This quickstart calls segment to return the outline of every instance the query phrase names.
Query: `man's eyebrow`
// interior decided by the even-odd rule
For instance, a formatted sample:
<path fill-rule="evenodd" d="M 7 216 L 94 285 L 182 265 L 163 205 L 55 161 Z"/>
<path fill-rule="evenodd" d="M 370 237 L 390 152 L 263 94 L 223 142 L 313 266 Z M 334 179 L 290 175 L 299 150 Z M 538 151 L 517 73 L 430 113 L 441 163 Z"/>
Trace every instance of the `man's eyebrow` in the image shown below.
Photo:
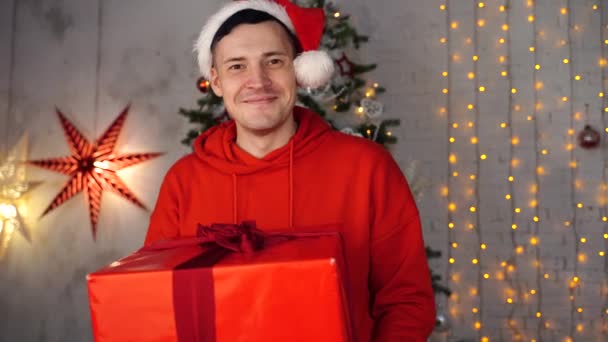
<path fill-rule="evenodd" d="M 276 55 L 287 56 L 288 54 L 284 52 L 278 51 L 273 51 L 262 54 L 265 57 L 274 56 Z"/>
<path fill-rule="evenodd" d="M 278 51 L 271 51 L 263 54 L 262 56 L 266 58 L 266 57 L 275 56 L 288 56 L 288 54 L 284 52 Z M 225 60 L 224 60 L 223 64 L 226 64 L 234 62 L 241 62 L 247 59 L 244 57 L 232 57 Z"/>
<path fill-rule="evenodd" d="M 233 62 L 245 61 L 245 57 L 231 57 L 233 58 L 229 58 L 225 60 L 224 60 L 223 64 L 227 64 Z"/>

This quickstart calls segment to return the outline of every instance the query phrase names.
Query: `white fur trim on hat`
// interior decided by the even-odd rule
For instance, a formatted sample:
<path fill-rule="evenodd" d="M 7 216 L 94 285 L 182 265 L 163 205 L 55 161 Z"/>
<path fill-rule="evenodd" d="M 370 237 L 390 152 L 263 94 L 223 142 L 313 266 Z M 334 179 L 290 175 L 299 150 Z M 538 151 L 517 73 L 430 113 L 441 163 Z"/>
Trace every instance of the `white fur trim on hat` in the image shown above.
<path fill-rule="evenodd" d="M 211 44 L 214 36 L 222 24 L 233 15 L 238 12 L 247 9 L 252 9 L 268 13 L 279 20 L 295 35 L 295 31 L 294 26 L 289 17 L 284 7 L 273 1 L 265 0 L 245 0 L 241 1 L 233 1 L 227 4 L 211 17 L 203 28 L 195 45 L 194 49 L 198 54 L 198 64 L 202 76 L 209 80 L 212 63 Z"/>

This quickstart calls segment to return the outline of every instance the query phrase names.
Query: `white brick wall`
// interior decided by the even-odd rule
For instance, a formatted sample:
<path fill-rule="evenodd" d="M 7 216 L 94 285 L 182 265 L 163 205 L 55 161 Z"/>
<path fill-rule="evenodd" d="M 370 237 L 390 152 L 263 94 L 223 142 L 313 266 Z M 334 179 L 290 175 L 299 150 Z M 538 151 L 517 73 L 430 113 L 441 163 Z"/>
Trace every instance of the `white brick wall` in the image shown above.
<path fill-rule="evenodd" d="M 597 252 L 607 251 L 602 217 L 608 213 L 602 202 L 606 144 L 596 151 L 566 150 L 569 129 L 580 132 L 586 121 L 603 132 L 602 70 L 598 64 L 608 34 L 601 28 L 601 10 L 608 24 L 608 3 L 598 0 L 538 0 L 529 8 L 527 0 L 487 0 L 481 9 L 474 0 L 384 1 L 342 0 L 337 3 L 371 41 L 358 53 L 362 62 L 376 62 L 380 65 L 369 77 L 389 89 L 383 98 L 388 116 L 402 118 L 402 125 L 393 132 L 401 139 L 392 152 L 404 168 L 409 160 L 419 160 L 419 172 L 430 184 L 419 203 L 427 244 L 444 252 L 444 257 L 432 264 L 456 293 L 451 301 L 439 300 L 440 310 L 448 314 L 452 324 L 449 340 L 510 340 L 519 332 L 524 340 L 563 341 L 570 333 L 575 341 L 605 341 L 601 326 L 606 324 L 607 263 Z M 60 157 L 68 152 L 54 112 L 55 105 L 65 112 L 88 138 L 96 138 L 128 102 L 133 107 L 119 143 L 122 151 L 167 151 L 167 156 L 124 171 L 121 176 L 148 207 L 153 205 L 164 171 L 187 150 L 178 144 L 188 126 L 176 113 L 178 107 L 193 107 L 198 94 L 193 85 L 197 75 L 190 47 L 204 19 L 221 1 L 102 1 L 100 18 L 98 1 L 9 0 L 0 2 L 0 142 L 7 147 L 24 134 L 29 134 L 31 158 Z M 0 340 L 81 341 L 91 339 L 84 274 L 139 247 L 143 239 L 149 215 L 113 195 L 104 196 L 97 242 L 92 242 L 84 200 L 79 196 L 43 218 L 38 217 L 66 179 L 53 173 L 31 169 L 30 178 L 45 181 L 28 195 L 28 227 L 33 241 L 15 235 L 7 258 L 0 262 L 0 308 Z M 538 180 L 538 193 L 530 192 L 538 165 L 546 171 Z M 575 271 L 580 280 L 570 301 L 569 285 Z M 500 264 L 509 258 L 518 266 L 510 273 Z M 572 23 L 571 41 L 562 46 L 560 40 L 568 40 L 568 18 Z M 531 122 L 526 118 L 534 114 L 535 100 L 543 104 Z M 576 249 L 587 257 L 584 263 L 577 262 Z M 450 152 L 457 156 L 456 164 L 447 163 Z M 572 112 L 582 112 L 581 120 L 571 120 Z M 448 215 L 448 202 L 456 203 L 456 210 Z M 508 169 L 513 158 L 520 160 L 517 168 Z M 568 166 L 573 157 L 579 165 L 574 171 Z M 570 6 L 570 16 L 561 14 L 561 8 Z M 543 88 L 535 92 L 535 81 L 543 81 Z M 486 20 L 484 27 L 475 26 L 477 18 Z M 482 84 L 488 88 L 483 94 L 474 89 Z M 582 81 L 570 82 L 574 74 L 582 75 Z M 509 34 L 501 29 L 508 16 Z M 520 138 L 517 146 L 509 145 L 513 136 Z M 442 195 L 442 189 L 449 185 L 449 198 Z M 512 122 L 509 128 L 501 129 L 500 122 Z M 480 153 L 488 154 L 487 161 L 478 161 Z M 501 70 L 510 70 L 510 77 L 501 77 Z M 536 247 L 529 242 L 533 236 L 540 241 Z M 506 179 L 511 173 L 516 179 L 511 185 Z M 531 219 L 535 214 L 541 219 L 537 226 Z M 536 39 L 535 55 L 528 50 Z M 535 57 L 542 69 L 534 72 Z M 509 8 L 501 13 L 499 6 L 509 3 Z M 585 104 L 589 104 L 589 116 L 584 118 Z M 529 207 L 532 200 L 538 200 L 538 208 Z M 475 64 L 471 58 L 476 50 L 479 59 Z M 457 29 L 449 29 L 452 21 L 458 21 Z M 447 3 L 448 11 L 440 11 L 440 5 Z M 446 44 L 440 43 L 440 37 L 450 37 Z M 499 63 L 499 56 L 506 56 L 506 64 Z M 466 110 L 472 102 L 478 111 Z M 473 328 L 476 321 L 481 322 L 481 330 Z M 538 252 L 540 267 L 533 265 Z M 510 96 L 510 85 L 519 91 Z M 535 11 L 534 24 L 527 19 Z M 476 70 L 473 81 L 466 75 Z M 469 143 L 474 134 L 479 144 Z M 540 306 L 542 320 L 535 317 Z M 449 86 L 449 96 L 440 92 Z M 511 39 L 500 45 L 498 38 Z M 449 78 L 440 74 L 449 69 Z M 511 317 L 516 326 L 507 326 Z M 456 224 L 450 232 L 448 222 Z M 505 303 L 510 296 L 515 304 Z"/>

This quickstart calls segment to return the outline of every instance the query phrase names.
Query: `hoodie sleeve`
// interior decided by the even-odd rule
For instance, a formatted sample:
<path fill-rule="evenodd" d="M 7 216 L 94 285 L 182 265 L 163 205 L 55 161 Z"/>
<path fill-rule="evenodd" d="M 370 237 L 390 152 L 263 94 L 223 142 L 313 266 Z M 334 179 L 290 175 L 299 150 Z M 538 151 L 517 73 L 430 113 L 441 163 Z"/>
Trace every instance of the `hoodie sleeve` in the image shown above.
<path fill-rule="evenodd" d="M 144 245 L 147 246 L 154 242 L 162 240 L 171 239 L 179 236 L 179 206 L 180 190 L 178 181 L 176 175 L 175 168 L 171 168 L 165 177 L 161 185 L 157 201 L 154 209 L 151 215 L 148 229 L 145 240 Z"/>
<path fill-rule="evenodd" d="M 405 177 L 388 152 L 384 151 L 384 161 L 377 164 L 370 192 L 373 212 L 371 232 L 371 255 L 370 286 L 372 298 L 371 311 L 374 322 L 373 342 L 406 341 L 426 341 L 435 324 L 435 305 L 429 269 L 425 251 L 418 211 Z"/>

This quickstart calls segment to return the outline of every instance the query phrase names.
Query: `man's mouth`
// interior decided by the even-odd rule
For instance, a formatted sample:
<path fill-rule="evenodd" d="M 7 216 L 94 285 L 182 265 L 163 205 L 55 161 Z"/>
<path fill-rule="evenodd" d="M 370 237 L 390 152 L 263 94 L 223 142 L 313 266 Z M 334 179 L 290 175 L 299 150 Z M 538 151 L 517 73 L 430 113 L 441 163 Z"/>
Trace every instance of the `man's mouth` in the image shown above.
<path fill-rule="evenodd" d="M 243 102 L 250 104 L 265 104 L 273 102 L 277 97 L 273 95 L 266 95 L 262 96 L 258 96 L 250 97 L 244 99 Z"/>

